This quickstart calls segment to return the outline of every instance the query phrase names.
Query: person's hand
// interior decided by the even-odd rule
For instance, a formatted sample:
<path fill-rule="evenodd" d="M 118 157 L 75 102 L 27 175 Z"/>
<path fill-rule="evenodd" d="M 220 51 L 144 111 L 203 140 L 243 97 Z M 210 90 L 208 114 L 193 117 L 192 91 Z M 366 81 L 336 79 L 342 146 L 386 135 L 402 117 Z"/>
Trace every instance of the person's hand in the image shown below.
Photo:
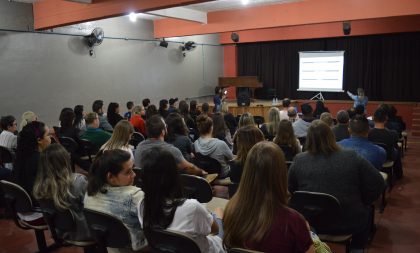
<path fill-rule="evenodd" d="M 208 172 L 204 171 L 206 170 L 201 169 L 202 176 L 208 175 Z"/>

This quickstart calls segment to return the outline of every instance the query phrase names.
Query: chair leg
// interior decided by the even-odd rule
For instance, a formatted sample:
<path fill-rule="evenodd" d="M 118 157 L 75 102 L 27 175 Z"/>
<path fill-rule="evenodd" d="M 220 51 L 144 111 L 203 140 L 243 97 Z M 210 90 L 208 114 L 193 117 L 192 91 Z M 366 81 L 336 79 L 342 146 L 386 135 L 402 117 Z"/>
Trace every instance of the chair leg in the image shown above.
<path fill-rule="evenodd" d="M 386 188 L 384 188 L 384 190 L 382 192 L 381 204 L 379 212 L 382 213 L 383 213 L 385 208 L 387 204 L 386 197 Z"/>
<path fill-rule="evenodd" d="M 48 250 L 46 243 L 45 235 L 43 230 L 34 230 L 35 232 L 36 239 L 39 251 L 40 252 L 47 252 Z"/>

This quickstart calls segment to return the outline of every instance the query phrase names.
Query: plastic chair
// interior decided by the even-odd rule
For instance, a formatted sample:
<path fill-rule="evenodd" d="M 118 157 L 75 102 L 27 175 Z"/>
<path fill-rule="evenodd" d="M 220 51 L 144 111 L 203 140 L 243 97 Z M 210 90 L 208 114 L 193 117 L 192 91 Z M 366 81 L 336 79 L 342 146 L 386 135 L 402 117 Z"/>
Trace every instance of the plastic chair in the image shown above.
<path fill-rule="evenodd" d="M 201 253 L 199 246 L 196 243 L 190 236 L 185 233 L 168 230 L 158 229 L 153 229 L 150 234 L 148 240 L 154 252 L 161 253 L 182 253 L 186 252 L 191 253 Z"/>
<path fill-rule="evenodd" d="M 387 161 L 382 165 L 381 172 L 386 173 L 388 177 L 387 178 L 388 190 L 391 191 L 393 187 L 394 177 L 394 161 L 390 159 L 390 155 L 392 158 L 392 154 L 389 154 L 393 152 L 393 148 L 386 145 L 387 144 L 376 142 L 373 143 L 385 149 L 387 153 L 387 157 L 388 157 Z"/>
<path fill-rule="evenodd" d="M 309 223 L 319 234 L 320 239 L 324 241 L 336 243 L 344 243 L 346 247 L 346 253 L 350 253 L 350 243 L 352 238 L 352 234 L 338 235 L 334 235 L 322 234 L 322 231 L 326 231 L 337 228 L 337 223 L 340 218 L 339 216 L 341 207 L 339 201 L 333 196 L 328 194 L 316 192 L 297 191 L 293 193 L 288 205 L 303 215 Z"/>
<path fill-rule="evenodd" d="M 201 203 L 207 203 L 211 201 L 213 197 L 212 193 L 212 189 L 209 183 L 203 178 L 197 176 L 182 174 L 181 177 L 181 182 L 183 183 L 183 187 L 184 193 L 187 198 L 191 198 L 195 199 Z"/>
<path fill-rule="evenodd" d="M 214 174 L 215 173 L 220 174 L 221 170 L 221 164 L 215 159 L 209 156 L 202 155 L 201 153 L 197 153 L 196 152 L 195 157 L 192 162 L 197 166 L 205 171 L 210 174 Z"/>
<path fill-rule="evenodd" d="M 38 248 L 40 252 L 46 252 L 49 248 L 47 244 L 45 239 L 44 230 L 48 230 L 47 224 L 39 225 L 32 225 L 25 221 L 21 219 L 18 215 L 18 213 L 30 213 L 37 212 L 41 213 L 41 210 L 33 205 L 32 201 L 29 195 L 23 188 L 16 184 L 5 180 L 0 180 L 0 186 L 4 193 L 4 197 L 6 204 L 7 210 L 17 226 L 25 230 L 34 230 Z"/>

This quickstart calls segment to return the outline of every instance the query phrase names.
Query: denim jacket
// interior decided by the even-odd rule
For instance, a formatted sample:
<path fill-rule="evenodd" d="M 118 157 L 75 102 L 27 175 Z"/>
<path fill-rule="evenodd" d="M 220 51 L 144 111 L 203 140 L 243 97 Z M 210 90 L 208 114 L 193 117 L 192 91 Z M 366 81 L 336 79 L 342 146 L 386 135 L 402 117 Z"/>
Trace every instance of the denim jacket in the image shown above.
<path fill-rule="evenodd" d="M 98 192 L 96 195 L 92 196 L 85 195 L 84 202 L 84 207 L 94 210 L 100 211 L 114 216 L 120 219 L 128 229 L 130 233 L 132 244 L 132 249 L 136 251 L 147 245 L 145 237 L 138 218 L 138 210 L 137 210 L 139 203 L 144 199 L 144 193 L 140 188 L 133 186 L 128 186 L 114 187 L 107 185 L 103 188 L 108 192 L 104 193 Z"/>

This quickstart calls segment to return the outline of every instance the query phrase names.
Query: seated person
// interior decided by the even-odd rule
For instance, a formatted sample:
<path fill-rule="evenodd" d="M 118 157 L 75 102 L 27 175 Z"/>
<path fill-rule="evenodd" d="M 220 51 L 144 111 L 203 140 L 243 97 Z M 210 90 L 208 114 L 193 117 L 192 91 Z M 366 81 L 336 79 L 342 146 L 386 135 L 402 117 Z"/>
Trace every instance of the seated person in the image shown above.
<path fill-rule="evenodd" d="M 171 144 L 165 142 L 164 139 L 167 133 L 166 124 L 163 119 L 160 115 L 154 115 L 146 120 L 146 130 L 148 138 L 144 141 L 140 142 L 135 151 L 135 163 L 136 167 L 142 168 L 143 164 L 145 161 L 143 157 L 144 152 L 154 147 L 161 147 L 171 152 L 174 157 L 177 164 L 178 169 L 182 172 L 189 174 L 197 175 L 202 176 L 206 175 L 207 173 L 193 164 L 187 161 L 183 156 L 180 150 Z"/>
<path fill-rule="evenodd" d="M 85 120 L 87 125 L 86 130 L 81 136 L 82 139 L 85 139 L 90 141 L 95 146 L 96 150 L 99 150 L 103 144 L 107 142 L 111 137 L 112 134 L 99 128 L 99 123 L 100 125 L 98 114 L 94 112 L 90 113 L 88 113 Z"/>
<path fill-rule="evenodd" d="M 0 135 L 0 146 L 4 147 L 8 149 L 13 153 L 14 153 L 17 147 L 17 137 L 15 134 L 17 131 L 17 124 L 16 120 L 12 115 L 8 115 L 8 116 L 1 117 L 0 123 L 2 131 Z"/>
<path fill-rule="evenodd" d="M 221 220 L 213 216 L 206 210 L 204 206 L 194 199 L 187 199 L 184 197 L 180 178 L 175 160 L 171 153 L 164 149 L 159 147 L 154 147 L 144 152 L 144 159 L 142 179 L 145 196 L 143 200 L 139 203 L 139 219 L 144 231 L 146 238 L 150 238 L 150 231 L 155 228 L 166 229 L 174 231 L 186 233 L 192 237 L 203 253 L 225 252 L 222 244 L 221 233 L 217 236 L 218 231 L 222 231 L 222 225 Z M 220 217 L 224 214 L 220 211 Z"/>
<path fill-rule="evenodd" d="M 301 119 L 299 119 L 293 123 L 293 127 L 296 137 L 300 138 L 301 137 L 306 137 L 308 129 L 311 123 L 314 119 L 312 114 L 313 110 L 310 104 L 302 104 L 301 107 L 302 114 L 303 114 Z"/>
<path fill-rule="evenodd" d="M 381 169 L 383 164 L 386 160 L 386 151 L 381 147 L 374 144 L 368 140 L 369 129 L 369 125 L 368 121 L 365 117 L 360 115 L 356 115 L 353 119 L 350 120 L 349 130 L 352 137 L 342 140 L 338 144 L 344 148 L 352 149 L 353 150 L 372 164 L 376 168 L 379 170 Z"/>
<path fill-rule="evenodd" d="M 124 119 L 128 120 L 129 122 L 131 118 L 132 112 L 134 105 L 133 101 L 129 101 L 126 103 L 127 111 L 128 112 L 124 113 Z"/>
<path fill-rule="evenodd" d="M 308 225 L 302 215 L 295 211 L 287 207 L 289 195 L 287 189 L 287 169 L 283 153 L 277 145 L 270 142 L 264 141 L 258 143 L 249 151 L 238 190 L 228 203 L 224 215 L 224 237 L 223 242 L 228 249 L 233 248 L 243 248 L 270 253 L 315 252 L 313 247 Z"/>
<path fill-rule="evenodd" d="M 40 162 L 36 179 L 34 185 L 33 195 L 38 200 L 47 200 L 52 201 L 57 210 L 71 210 L 75 221 L 75 228 L 73 232 L 65 233 L 61 233 L 57 231 L 59 238 L 70 240 L 83 241 L 91 239 L 90 230 L 83 214 L 83 202 L 86 191 L 87 184 L 87 180 L 85 176 L 77 173 L 73 173 L 69 154 L 60 144 L 51 144 L 41 153 Z"/>
<path fill-rule="evenodd" d="M 289 183 L 288 189 L 292 194 L 296 191 L 314 191 L 329 194 L 337 198 L 341 205 L 341 217 L 337 228 L 326 231 L 321 231 L 317 230 L 318 233 L 339 234 L 352 234 L 351 248 L 354 250 L 364 250 L 371 230 L 372 204 L 380 195 L 384 187 L 384 180 L 378 170 L 363 158 L 358 155 L 355 151 L 342 149 L 336 144 L 334 135 L 329 127 L 324 123 L 319 120 L 315 120 L 308 129 L 307 142 L 307 152 L 300 153 L 295 157 L 294 162 L 289 169 L 288 179 Z"/>
<path fill-rule="evenodd" d="M 159 107 L 158 111 L 161 117 L 165 119 L 166 119 L 167 115 L 169 114 L 168 109 L 169 109 L 168 106 L 168 100 L 164 99 L 161 99 L 159 103 Z"/>
<path fill-rule="evenodd" d="M 297 113 L 296 108 L 294 107 L 288 107 L 287 112 L 288 120 L 292 123 L 293 123 L 299 119 Z"/>
<path fill-rule="evenodd" d="M 224 118 L 226 125 L 229 129 L 231 136 L 233 136 L 236 131 L 237 127 L 237 122 L 235 118 L 232 113 L 229 112 L 229 108 L 228 103 L 224 102 L 223 104 L 222 102 L 222 107 L 221 112 Z"/>
<path fill-rule="evenodd" d="M 228 161 L 233 160 L 233 154 L 231 150 L 225 142 L 218 139 L 212 137 L 213 129 L 213 120 L 209 117 L 203 114 L 197 117 L 197 126 L 201 137 L 194 142 L 194 149 L 195 153 L 199 153 L 205 156 L 208 156 L 218 161 L 221 166 L 221 170 L 219 174 L 219 178 L 225 178 L 229 176 L 230 172 Z"/>
<path fill-rule="evenodd" d="M 213 123 L 213 137 L 223 141 L 227 144 L 230 149 L 232 148 L 233 144 L 232 137 L 228 128 L 225 122 L 223 115 L 219 113 L 214 113 L 212 117 Z"/>
<path fill-rule="evenodd" d="M 101 147 L 101 151 L 118 149 L 123 150 L 129 153 L 134 162 L 134 158 L 133 151 L 130 147 L 129 142 L 134 131 L 134 129 L 132 125 L 126 120 L 120 120 L 116 125 L 112 134 L 111 138 Z"/>
<path fill-rule="evenodd" d="M 329 126 L 330 128 L 334 127 L 334 119 L 333 119 L 331 114 L 328 112 L 324 112 L 320 115 L 319 119 Z"/>
<path fill-rule="evenodd" d="M 263 124 L 260 128 L 264 135 L 266 139 L 267 140 L 272 141 L 273 139 L 276 135 L 278 128 L 278 127 L 280 120 L 280 113 L 277 107 L 271 107 L 268 112 L 268 122 Z"/>
<path fill-rule="evenodd" d="M 313 117 L 317 119 L 320 119 L 321 114 L 325 112 L 329 112 L 329 109 L 326 107 L 325 106 L 322 100 L 318 100 L 317 102 L 316 100 L 316 105 L 315 109 L 313 113 Z"/>
<path fill-rule="evenodd" d="M 100 128 L 106 131 L 111 132 L 113 131 L 113 128 L 109 122 L 108 123 L 107 115 L 104 114 L 103 109 L 103 101 L 101 100 L 95 100 L 92 106 L 92 111 L 96 113 L 97 113 L 99 121 L 99 128 Z"/>
<path fill-rule="evenodd" d="M 21 117 L 21 121 L 19 125 L 19 131 L 18 129 L 19 133 L 23 128 L 25 126 L 29 123 L 33 121 L 37 121 L 38 119 L 37 115 L 33 112 L 31 111 L 27 111 L 23 113 Z"/>
<path fill-rule="evenodd" d="M 406 130 L 406 125 L 402 118 L 402 117 L 397 115 L 397 110 L 394 105 L 389 105 L 388 114 L 388 120 L 386 126 L 388 129 L 393 130 L 394 130 L 398 133 L 400 138 L 402 137 L 401 133 L 405 130 Z"/>
<path fill-rule="evenodd" d="M 280 109 L 280 120 L 286 119 L 287 120 L 289 119 L 288 112 L 288 110 L 290 106 L 291 102 L 289 98 L 284 98 L 282 101 L 282 105 L 283 107 L 281 111 Z"/>
<path fill-rule="evenodd" d="M 181 115 L 175 112 L 168 115 L 166 120 L 167 124 L 167 142 L 173 145 L 180 150 L 183 156 L 187 161 L 191 161 L 193 154 L 193 144 L 191 140 L 188 135 L 189 132 L 185 123 Z"/>
<path fill-rule="evenodd" d="M 83 105 L 76 105 L 74 108 L 75 117 L 73 125 L 76 128 L 82 131 L 85 131 L 86 129 L 85 114 Z"/>
<path fill-rule="evenodd" d="M 137 216 L 139 203 L 144 199 L 144 193 L 140 188 L 133 186 L 134 180 L 136 175 L 133 170 L 133 162 L 129 153 L 119 149 L 104 151 L 102 155 L 96 157 L 88 177 L 87 193 L 84 199 L 84 206 L 86 208 L 106 213 L 114 216 L 121 220 L 127 228 L 130 234 L 133 251 L 139 250 L 147 246 L 147 242 Z"/>
<path fill-rule="evenodd" d="M 348 129 L 349 121 L 349 117 L 350 119 L 348 112 L 344 110 L 339 110 L 341 111 L 338 111 L 336 116 L 337 120 L 337 125 L 332 128 L 332 130 L 335 136 L 337 142 L 350 137 L 350 134 Z"/>
<path fill-rule="evenodd" d="M 229 161 L 231 171 L 230 178 L 233 183 L 239 183 L 242 175 L 244 166 L 249 150 L 257 143 L 265 140 L 264 136 L 260 129 L 255 126 L 246 126 L 238 129 L 236 136 L 237 146 L 237 156 L 230 163 Z"/>
<path fill-rule="evenodd" d="M 132 115 L 130 120 L 129 120 L 130 122 L 136 130 L 136 131 L 140 132 L 143 136 L 146 136 L 145 121 L 143 118 L 145 115 L 145 111 L 143 106 L 135 106 L 132 111 Z"/>
<path fill-rule="evenodd" d="M 107 114 L 107 119 L 111 126 L 114 128 L 116 124 L 120 121 L 124 119 L 120 114 L 120 108 L 118 103 L 112 102 L 108 105 Z"/>
<path fill-rule="evenodd" d="M 282 120 L 279 124 L 276 137 L 274 138 L 273 142 L 277 144 L 282 150 L 285 156 L 287 162 L 288 161 L 292 161 L 296 154 L 302 152 L 302 149 L 299 141 L 295 136 L 291 121 L 286 120 Z"/>

